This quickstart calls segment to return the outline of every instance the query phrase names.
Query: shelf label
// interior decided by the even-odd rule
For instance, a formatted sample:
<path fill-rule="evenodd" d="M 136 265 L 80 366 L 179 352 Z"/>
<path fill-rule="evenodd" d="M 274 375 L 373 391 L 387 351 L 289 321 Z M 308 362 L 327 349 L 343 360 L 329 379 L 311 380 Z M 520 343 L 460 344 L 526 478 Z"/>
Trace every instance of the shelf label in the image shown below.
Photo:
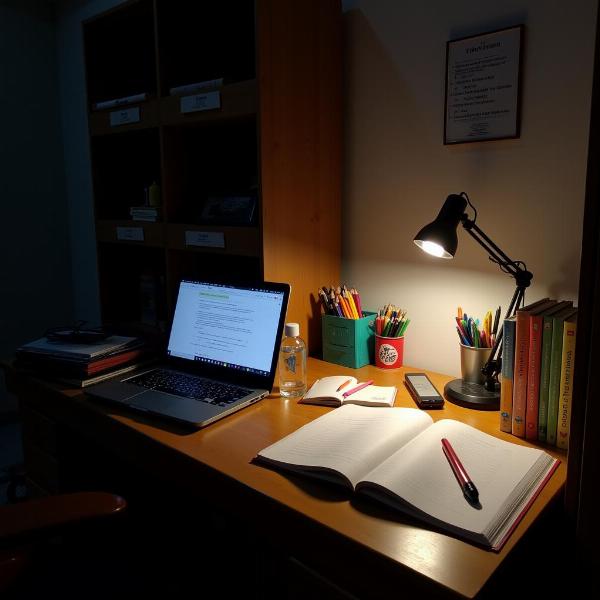
<path fill-rule="evenodd" d="M 225 248 L 225 240 L 223 232 L 215 232 L 193 231 L 187 230 L 189 231 L 185 231 L 185 240 L 186 246 L 197 246 L 206 247 Z"/>
<path fill-rule="evenodd" d="M 180 99 L 180 109 L 181 113 L 188 113 L 200 111 L 216 109 L 220 108 L 220 91 L 215 91 L 213 92 L 185 96 Z"/>
<path fill-rule="evenodd" d="M 140 107 L 134 107 L 127 109 L 119 110 L 110 112 L 110 126 L 113 127 L 139 122 L 141 120 L 140 115 Z"/>
<path fill-rule="evenodd" d="M 132 241 L 144 241 L 144 231 L 143 227 L 123 227 L 117 226 L 116 229 L 117 240 Z"/>

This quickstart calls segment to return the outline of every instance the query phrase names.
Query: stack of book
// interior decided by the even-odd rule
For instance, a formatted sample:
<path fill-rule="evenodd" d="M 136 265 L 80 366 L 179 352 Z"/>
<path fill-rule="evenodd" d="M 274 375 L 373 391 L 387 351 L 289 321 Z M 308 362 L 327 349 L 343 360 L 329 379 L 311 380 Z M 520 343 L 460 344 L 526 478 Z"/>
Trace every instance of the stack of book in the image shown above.
<path fill-rule="evenodd" d="M 140 366 L 141 362 L 149 359 L 149 348 L 140 338 L 113 335 L 99 342 L 89 343 L 69 343 L 61 341 L 50 341 L 45 337 L 21 346 L 17 351 L 17 366 L 33 373 L 49 377 L 75 387 L 85 387 L 132 370 Z"/>
<path fill-rule="evenodd" d="M 501 430 L 529 440 L 537 440 L 567 450 L 569 438 L 577 324 L 577 308 L 569 301 L 557 301 L 546 298 L 517 310 L 516 315 L 504 321 L 501 390 L 500 406 Z"/>
<path fill-rule="evenodd" d="M 159 207 L 151 206 L 131 206 L 130 209 L 130 214 L 133 220 L 140 221 L 156 222 L 160 216 L 159 211 Z"/>

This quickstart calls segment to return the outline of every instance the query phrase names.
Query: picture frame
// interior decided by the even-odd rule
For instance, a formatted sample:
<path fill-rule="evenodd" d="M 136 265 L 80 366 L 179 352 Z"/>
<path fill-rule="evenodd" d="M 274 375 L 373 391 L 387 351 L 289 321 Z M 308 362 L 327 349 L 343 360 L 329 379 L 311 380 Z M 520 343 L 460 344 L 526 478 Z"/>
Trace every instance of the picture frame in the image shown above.
<path fill-rule="evenodd" d="M 256 202 L 256 197 L 253 195 L 233 195 L 229 196 L 212 196 L 205 199 L 200 217 L 200 221 L 205 224 L 222 225 L 251 225 L 254 221 Z"/>
<path fill-rule="evenodd" d="M 446 72 L 444 118 L 444 145 L 515 138 L 520 137 L 521 73 L 524 25 L 517 25 L 512 27 L 448 41 L 446 47 Z"/>

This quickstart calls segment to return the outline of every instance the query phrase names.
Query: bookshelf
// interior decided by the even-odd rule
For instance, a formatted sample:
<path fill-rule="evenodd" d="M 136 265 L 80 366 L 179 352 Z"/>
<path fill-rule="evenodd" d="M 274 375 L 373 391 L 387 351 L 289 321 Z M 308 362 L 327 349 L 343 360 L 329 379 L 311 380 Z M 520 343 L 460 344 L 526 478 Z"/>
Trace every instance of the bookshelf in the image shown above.
<path fill-rule="evenodd" d="M 312 354 L 320 350 L 320 312 L 315 293 L 320 285 L 339 281 L 340 261 L 341 128 L 341 10 L 339 0 L 311 0 L 299 3 L 288 0 L 229 0 L 216 3 L 194 3 L 181 0 L 132 0 L 84 22 L 83 28 L 101 308 L 103 321 L 163 335 L 174 305 L 180 278 L 287 281 L 293 286 L 287 320 L 299 322 Z M 160 202 L 156 222 L 132 220 L 130 208 L 148 203 L 148 186 L 155 182 L 160 188 Z M 200 82 L 214 82 L 203 89 L 172 90 Z M 255 209 L 232 213 L 227 209 L 239 203 Z M 125 98 L 130 100 L 107 107 L 105 103 Z"/>

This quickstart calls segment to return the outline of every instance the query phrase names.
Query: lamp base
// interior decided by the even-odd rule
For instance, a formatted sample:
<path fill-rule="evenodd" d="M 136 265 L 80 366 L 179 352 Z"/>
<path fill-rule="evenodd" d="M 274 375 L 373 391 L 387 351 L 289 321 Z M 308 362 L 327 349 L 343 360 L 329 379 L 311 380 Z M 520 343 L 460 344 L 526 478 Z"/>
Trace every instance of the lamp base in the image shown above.
<path fill-rule="evenodd" d="M 500 396 L 499 389 L 493 392 L 486 390 L 484 385 L 475 383 L 466 382 L 461 379 L 456 379 L 447 383 L 444 388 L 444 392 L 448 400 L 454 404 L 468 408 L 482 410 L 499 410 L 500 400 Z"/>

